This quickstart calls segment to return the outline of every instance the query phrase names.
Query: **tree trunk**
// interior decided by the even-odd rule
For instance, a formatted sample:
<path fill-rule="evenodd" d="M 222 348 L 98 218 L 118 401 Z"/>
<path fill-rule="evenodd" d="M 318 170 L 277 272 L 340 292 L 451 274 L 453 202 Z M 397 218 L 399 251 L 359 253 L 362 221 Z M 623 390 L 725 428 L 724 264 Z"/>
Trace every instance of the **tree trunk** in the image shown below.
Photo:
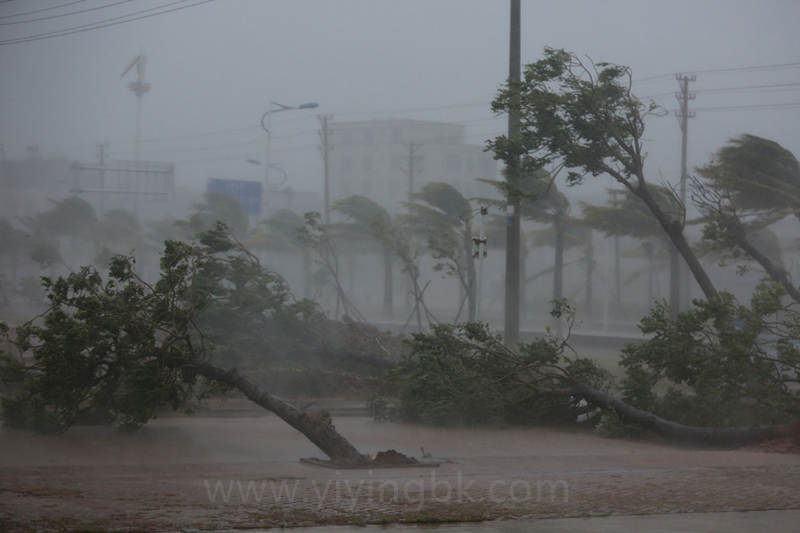
<path fill-rule="evenodd" d="M 554 301 L 562 300 L 563 295 L 563 272 L 564 262 L 563 257 L 564 253 L 565 227 L 564 220 L 557 216 L 554 220 L 554 231 L 555 235 L 554 252 L 553 297 Z M 562 332 L 562 324 L 560 318 L 554 318 L 555 324 L 556 335 L 560 337 Z"/>
<path fill-rule="evenodd" d="M 369 462 L 368 458 L 360 453 L 349 441 L 336 431 L 329 418 L 318 417 L 298 409 L 289 403 L 260 388 L 239 374 L 236 369 L 227 370 L 206 362 L 198 362 L 193 364 L 198 374 L 208 379 L 222 383 L 238 389 L 250 400 L 262 407 L 274 413 L 291 426 L 300 432 L 313 443 L 335 463 L 350 465 L 365 464 Z"/>
<path fill-rule="evenodd" d="M 670 254 L 670 277 L 669 294 L 670 316 L 673 320 L 677 317 L 680 310 L 680 281 L 679 277 L 680 259 L 678 251 L 674 245 L 670 244 L 669 246 Z"/>
<path fill-rule="evenodd" d="M 303 266 L 303 291 L 305 299 L 311 299 L 312 295 L 311 286 L 311 256 L 310 252 L 307 248 L 303 248 L 302 254 Z"/>
<path fill-rule="evenodd" d="M 619 242 L 620 237 L 618 235 L 614 235 L 614 315 L 616 320 L 620 320 L 623 316 L 622 303 L 621 264 L 621 260 Z"/>
<path fill-rule="evenodd" d="M 653 414 L 634 407 L 606 393 L 582 384 L 576 384 L 574 388 L 576 393 L 592 403 L 614 411 L 624 420 L 653 431 L 661 436 L 674 441 L 714 446 L 737 446 L 790 435 L 791 425 L 715 428 L 690 426 L 666 420 Z"/>
<path fill-rule="evenodd" d="M 648 292 L 647 309 L 651 306 L 653 301 L 654 279 L 654 271 L 655 267 L 654 262 L 654 255 L 653 246 L 651 243 L 647 243 L 646 250 L 648 261 Z"/>
<path fill-rule="evenodd" d="M 383 313 L 386 318 L 391 318 L 393 314 L 393 266 L 391 250 L 385 244 L 383 247 L 384 285 L 383 294 Z"/>
<path fill-rule="evenodd" d="M 715 297 L 717 292 L 710 278 L 697 257 L 694 253 L 685 237 L 681 224 L 677 221 L 669 218 L 654 199 L 645 185 L 631 186 L 626 184 L 632 192 L 644 202 L 656 218 L 670 240 L 684 259 L 707 299 Z"/>
<path fill-rule="evenodd" d="M 782 285 L 790 297 L 800 304 L 800 290 L 793 285 L 786 272 L 783 268 L 775 264 L 767 255 L 763 253 L 750 243 L 747 239 L 743 228 L 740 226 L 736 228 L 736 244 L 740 247 L 761 266 L 772 279 Z"/>
<path fill-rule="evenodd" d="M 594 259 L 593 236 L 593 232 L 591 228 L 587 228 L 587 234 L 585 248 L 586 271 L 585 290 L 585 311 L 590 323 L 592 319 L 593 283 Z"/>

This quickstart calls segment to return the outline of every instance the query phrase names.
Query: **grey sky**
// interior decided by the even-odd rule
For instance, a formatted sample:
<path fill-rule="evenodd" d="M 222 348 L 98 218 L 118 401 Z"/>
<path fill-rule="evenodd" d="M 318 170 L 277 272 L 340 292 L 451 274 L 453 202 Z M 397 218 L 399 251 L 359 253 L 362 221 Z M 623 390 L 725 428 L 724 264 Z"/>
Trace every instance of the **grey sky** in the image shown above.
<path fill-rule="evenodd" d="M 0 47 L 0 140 L 10 157 L 22 156 L 26 145 L 39 144 L 44 154 L 93 159 L 96 142 L 110 141 L 113 156 L 132 158 L 135 100 L 119 74 L 140 49 L 148 56 L 148 79 L 154 87 L 144 98 L 143 157 L 177 161 L 178 182 L 202 187 L 207 177 L 258 178 L 261 170 L 243 161 L 248 157 L 263 158 L 265 136 L 257 124 L 270 99 L 291 105 L 311 100 L 321 103 L 318 110 L 275 115 L 272 159 L 286 169 L 295 188 L 319 190 L 321 166 L 316 148 L 317 112 L 332 113 L 335 120 L 406 117 L 467 123 L 469 140 L 478 143 L 504 128 L 503 120 L 493 119 L 487 104 L 507 73 L 508 2 L 504 0 L 334 0 L 217 0 L 212 3 L 109 28 L 52 39 Z M 636 78 L 668 75 L 635 85 L 638 95 L 655 95 L 669 110 L 675 109 L 675 72 L 800 62 L 800 1 L 733 1 L 540 1 L 522 1 L 522 62 L 536 61 L 545 45 L 560 47 L 601 60 L 630 65 Z M 690 165 L 700 164 L 729 137 L 744 132 L 770 137 L 800 154 L 800 106 L 771 109 L 700 111 L 690 123 Z M 800 85 L 708 93 L 702 90 L 747 86 L 800 83 L 800 66 L 788 68 L 697 74 L 695 108 L 800 102 Z M 142 0 L 93 12 L 34 23 L 0 26 L 0 41 L 86 23 L 167 4 L 175 0 Z M 650 172 L 673 178 L 679 165 L 679 130 L 675 117 L 664 117 L 649 124 Z M 62 3 L 66 0 L 15 0 L 0 4 L 0 17 Z M 113 0 L 87 0 L 41 16 L 108 4 Z M 4 23 L 33 17 L 1 18 Z M 434 109 L 422 112 L 407 111 L 421 107 Z"/>

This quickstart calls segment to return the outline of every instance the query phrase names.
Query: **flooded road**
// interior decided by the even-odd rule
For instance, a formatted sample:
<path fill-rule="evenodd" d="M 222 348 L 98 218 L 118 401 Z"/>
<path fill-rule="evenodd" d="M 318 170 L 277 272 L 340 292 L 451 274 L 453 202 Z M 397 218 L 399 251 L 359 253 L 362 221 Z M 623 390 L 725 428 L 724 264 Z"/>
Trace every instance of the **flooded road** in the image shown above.
<path fill-rule="evenodd" d="M 226 529 L 409 522 L 440 523 L 527 517 L 548 518 L 675 513 L 800 509 L 800 456 L 747 451 L 697 450 L 652 443 L 600 438 L 585 432 L 547 428 L 511 428 L 503 429 L 439 428 L 375 422 L 365 417 L 337 417 L 333 423 L 363 452 L 370 453 L 391 448 L 419 457 L 422 451 L 443 462 L 440 467 L 337 471 L 299 463 L 301 457 L 322 456 L 305 438 L 274 416 L 252 416 L 253 410 L 234 417 L 164 417 L 154 421 L 137 434 L 125 435 L 100 427 L 75 427 L 62 436 L 43 436 L 7 430 L 0 431 L 0 525 L 11 531 L 27 525 L 43 530 L 131 528 L 146 531 L 173 531 L 185 528 Z M 468 527 L 465 531 L 519 531 L 517 522 L 490 522 Z M 541 527 L 557 527 L 558 521 L 545 520 Z M 461 531 L 450 526 L 444 526 L 437 531 Z M 349 531 L 323 528 L 313 532 Z"/>

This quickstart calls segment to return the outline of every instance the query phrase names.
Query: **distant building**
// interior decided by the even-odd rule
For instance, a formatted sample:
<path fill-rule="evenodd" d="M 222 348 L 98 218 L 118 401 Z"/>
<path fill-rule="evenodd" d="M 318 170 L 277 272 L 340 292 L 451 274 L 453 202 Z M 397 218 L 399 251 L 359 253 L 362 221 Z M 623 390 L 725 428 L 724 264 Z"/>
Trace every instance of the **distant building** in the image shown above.
<path fill-rule="evenodd" d="M 91 204 L 99 215 L 113 209 L 125 209 L 133 213 L 142 220 L 153 220 L 170 217 L 174 217 L 175 192 L 174 165 L 169 162 L 112 160 L 104 163 L 73 163 L 71 169 L 72 173 L 70 192 L 79 196 Z"/>
<path fill-rule="evenodd" d="M 492 195 L 492 187 L 476 180 L 480 178 L 498 179 L 498 166 L 491 153 L 484 152 L 484 146 L 465 143 L 465 127 L 459 124 L 405 119 L 388 119 L 354 122 L 331 122 L 329 162 L 331 202 L 355 194 L 366 196 L 380 203 L 393 212 L 404 211 L 403 204 L 408 200 L 409 184 L 416 193 L 428 182 L 439 181 L 451 184 L 467 197 Z"/>
<path fill-rule="evenodd" d="M 45 158 L 40 156 L 38 150 L 31 148 L 27 157 L 23 159 L 0 161 L 0 217 L 11 218 L 36 214 L 52 207 L 54 201 L 59 201 L 75 194 L 88 202 L 99 216 L 112 209 L 125 209 L 133 213 L 142 220 L 151 220 L 174 216 L 175 189 L 174 180 L 174 168 L 172 163 L 139 161 L 108 161 L 103 164 L 72 162 L 63 157 Z"/>

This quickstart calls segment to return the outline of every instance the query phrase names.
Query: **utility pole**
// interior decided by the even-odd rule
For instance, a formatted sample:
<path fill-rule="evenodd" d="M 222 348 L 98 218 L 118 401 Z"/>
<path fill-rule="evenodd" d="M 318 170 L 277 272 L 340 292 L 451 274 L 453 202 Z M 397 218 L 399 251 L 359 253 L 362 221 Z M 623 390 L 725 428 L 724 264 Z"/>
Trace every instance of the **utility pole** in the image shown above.
<path fill-rule="evenodd" d="M 329 164 L 330 139 L 328 124 L 330 119 L 332 119 L 332 115 L 328 114 L 324 114 L 318 116 L 321 126 L 319 134 L 321 142 L 320 148 L 323 160 L 324 182 L 324 189 L 323 193 L 324 199 L 324 221 L 326 225 L 330 224 L 330 187 Z"/>
<path fill-rule="evenodd" d="M 99 210 L 101 217 L 104 212 L 104 203 L 106 187 L 106 171 L 105 167 L 106 163 L 106 155 L 109 144 L 107 143 L 97 143 L 97 157 L 100 175 L 100 203 Z"/>
<path fill-rule="evenodd" d="M 509 190 L 508 197 L 508 207 L 511 211 L 506 220 L 507 229 L 505 279 L 504 342 L 510 346 L 519 343 L 520 315 L 520 187 L 520 155 L 512 153 L 506 163 L 506 178 Z M 508 139 L 513 147 L 519 143 L 520 129 L 520 82 L 521 64 L 520 41 L 520 0 L 510 0 L 509 65 L 509 86 L 512 91 L 508 115 Z"/>
<path fill-rule="evenodd" d="M 675 113 L 679 120 L 682 137 L 681 157 L 680 199 L 685 211 L 687 204 L 686 191 L 688 178 L 687 169 L 688 119 L 694 117 L 695 113 L 688 110 L 688 101 L 695 99 L 695 93 L 688 92 L 688 82 L 697 80 L 695 75 L 676 74 L 676 79 L 679 84 L 680 91 L 675 94 L 681 108 Z M 678 276 L 678 287 L 676 297 L 678 308 L 687 308 L 689 301 L 689 278 L 688 265 L 683 261 L 678 260 L 677 272 Z M 675 315 L 678 313 L 673 311 Z"/>

